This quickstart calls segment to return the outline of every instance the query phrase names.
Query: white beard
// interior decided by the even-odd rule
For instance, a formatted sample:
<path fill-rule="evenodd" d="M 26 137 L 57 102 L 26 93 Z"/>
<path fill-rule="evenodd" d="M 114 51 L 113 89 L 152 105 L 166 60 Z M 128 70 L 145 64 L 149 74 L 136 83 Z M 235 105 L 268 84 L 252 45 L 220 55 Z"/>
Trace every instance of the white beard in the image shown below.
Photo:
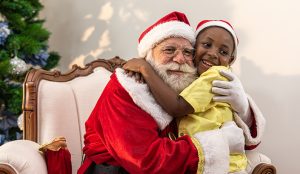
<path fill-rule="evenodd" d="M 152 56 L 152 51 L 149 51 L 146 57 L 146 60 L 153 68 L 165 82 L 166 83 L 173 89 L 177 92 L 179 93 L 196 79 L 196 68 L 192 67 L 187 64 L 186 63 L 181 65 L 174 62 L 171 62 L 167 64 L 159 64 L 156 62 L 154 60 Z M 176 75 L 171 75 L 167 73 L 167 70 L 182 70 L 180 71 L 185 72 L 184 74 L 180 76 Z"/>

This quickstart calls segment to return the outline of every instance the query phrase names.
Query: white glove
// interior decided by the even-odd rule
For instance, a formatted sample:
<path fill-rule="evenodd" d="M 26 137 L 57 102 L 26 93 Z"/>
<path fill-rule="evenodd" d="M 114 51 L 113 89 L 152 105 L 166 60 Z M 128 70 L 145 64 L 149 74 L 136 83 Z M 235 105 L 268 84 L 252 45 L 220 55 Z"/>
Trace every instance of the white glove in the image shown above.
<path fill-rule="evenodd" d="M 221 69 L 220 74 L 227 78 L 230 81 L 214 80 L 212 83 L 212 92 L 217 95 L 213 96 L 213 101 L 218 102 L 225 102 L 231 105 L 232 109 L 236 112 L 238 113 L 238 114 L 245 123 L 249 122 L 250 118 L 250 109 L 249 104 L 246 93 L 245 93 L 242 85 L 239 79 L 235 74 L 230 71 L 226 70 L 222 70 Z"/>
<path fill-rule="evenodd" d="M 243 153 L 246 151 L 244 150 L 245 144 L 245 140 L 244 136 L 243 131 L 242 129 L 238 127 L 234 121 L 229 121 L 231 122 L 226 122 L 222 125 L 221 130 L 223 134 L 223 136 L 227 139 L 229 147 L 230 153 Z"/>

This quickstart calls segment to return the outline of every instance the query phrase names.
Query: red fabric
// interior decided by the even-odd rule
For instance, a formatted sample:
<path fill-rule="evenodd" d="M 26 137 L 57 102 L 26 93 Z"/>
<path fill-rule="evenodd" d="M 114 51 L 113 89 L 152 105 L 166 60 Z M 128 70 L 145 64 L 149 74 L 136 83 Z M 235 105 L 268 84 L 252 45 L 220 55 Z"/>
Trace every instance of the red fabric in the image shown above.
<path fill-rule="evenodd" d="M 165 129 L 161 131 L 160 135 L 163 137 L 168 137 L 169 135 L 167 134 L 172 133 L 177 137 L 178 137 L 178 129 L 177 124 L 175 119 L 173 119 L 173 120 Z"/>
<path fill-rule="evenodd" d="M 251 109 L 251 115 L 253 119 L 252 122 L 253 123 L 250 128 L 250 130 L 251 136 L 255 138 L 257 135 L 257 130 L 256 119 L 255 119 L 253 111 Z M 245 149 L 246 150 L 252 150 L 256 148 L 260 143 L 256 145 L 247 146 L 246 144 Z"/>
<path fill-rule="evenodd" d="M 45 152 L 45 156 L 47 165 L 47 168 L 48 174 L 72 174 L 71 158 L 71 154 L 70 153 L 67 149 L 63 148 L 62 148 L 58 151 L 54 151 L 48 150 Z"/>
<path fill-rule="evenodd" d="M 147 113 L 136 105 L 129 95 L 117 80 L 116 75 L 112 74 L 110 82 L 107 85 L 97 103 L 86 124 L 85 146 L 83 150 L 87 158 L 77 173 L 82 174 L 93 161 L 98 164 L 105 162 L 114 165 L 120 165 L 130 173 L 138 174 L 141 173 L 165 173 L 175 173 L 179 174 L 184 173 L 196 173 L 198 162 L 198 153 L 190 138 L 186 136 L 180 137 L 175 142 L 163 136 L 168 135 L 168 129 L 173 130 L 174 128 L 170 127 L 163 131 L 160 131 L 154 119 Z"/>

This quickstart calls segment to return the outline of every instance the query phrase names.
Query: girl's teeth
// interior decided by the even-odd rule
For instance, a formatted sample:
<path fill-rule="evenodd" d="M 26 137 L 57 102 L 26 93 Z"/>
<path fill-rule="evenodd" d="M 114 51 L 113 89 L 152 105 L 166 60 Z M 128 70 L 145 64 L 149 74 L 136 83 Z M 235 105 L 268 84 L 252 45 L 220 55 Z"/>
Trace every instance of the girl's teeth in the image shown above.
<path fill-rule="evenodd" d="M 212 65 L 211 63 L 204 60 L 203 59 L 203 63 L 209 66 L 213 66 Z"/>

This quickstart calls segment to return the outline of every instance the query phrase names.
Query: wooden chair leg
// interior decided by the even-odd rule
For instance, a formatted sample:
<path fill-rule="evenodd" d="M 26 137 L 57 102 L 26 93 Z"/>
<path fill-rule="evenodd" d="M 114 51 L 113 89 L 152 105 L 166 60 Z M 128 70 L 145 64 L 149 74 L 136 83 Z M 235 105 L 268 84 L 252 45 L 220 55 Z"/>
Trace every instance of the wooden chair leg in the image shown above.
<path fill-rule="evenodd" d="M 254 169 L 252 173 L 253 174 L 276 174 L 276 169 L 273 165 L 264 163 L 260 163 L 262 164 L 257 165 Z"/>

